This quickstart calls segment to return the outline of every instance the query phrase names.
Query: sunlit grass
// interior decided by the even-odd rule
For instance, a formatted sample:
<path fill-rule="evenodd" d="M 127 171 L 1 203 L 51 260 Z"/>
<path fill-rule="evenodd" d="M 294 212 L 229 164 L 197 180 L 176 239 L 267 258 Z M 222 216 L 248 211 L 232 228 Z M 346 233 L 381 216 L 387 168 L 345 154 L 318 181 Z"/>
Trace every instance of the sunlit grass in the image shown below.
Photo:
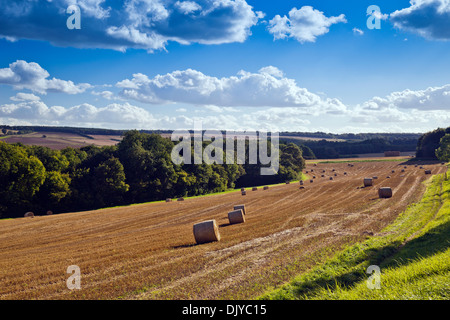
<path fill-rule="evenodd" d="M 450 181 L 447 173 L 435 176 L 428 183 L 427 190 L 420 202 L 410 206 L 397 218 L 395 222 L 383 230 L 380 234 L 361 243 L 349 247 L 324 264 L 295 278 L 291 283 L 265 294 L 261 299 L 374 299 L 393 300 L 414 299 L 448 299 L 450 289 Z M 367 279 L 371 276 L 365 272 L 370 265 L 376 265 L 380 267 L 380 289 L 369 289 L 367 285 Z"/>

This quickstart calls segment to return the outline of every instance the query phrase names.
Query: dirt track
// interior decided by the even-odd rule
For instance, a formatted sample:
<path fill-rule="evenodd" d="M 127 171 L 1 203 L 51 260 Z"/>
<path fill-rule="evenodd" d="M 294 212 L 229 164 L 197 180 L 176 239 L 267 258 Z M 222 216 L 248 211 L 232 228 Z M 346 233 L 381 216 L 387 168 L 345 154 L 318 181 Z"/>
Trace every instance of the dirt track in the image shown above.
<path fill-rule="evenodd" d="M 343 245 L 374 236 L 410 204 L 418 200 L 424 191 L 423 181 L 431 177 L 422 170 L 409 164 L 403 173 L 401 162 L 360 162 L 351 167 L 346 163 L 308 165 L 309 176 L 316 175 L 313 183 L 305 181 L 303 190 L 297 183 L 272 187 L 268 190 L 248 191 L 245 197 L 238 192 L 188 199 L 183 202 L 163 202 L 68 214 L 0 221 L 0 299 L 110 299 L 120 297 L 131 299 L 243 299 L 255 297 L 271 286 L 276 286 L 325 259 Z M 221 242 L 195 245 L 192 229 L 194 223 L 215 218 L 220 226 Z M 78 265 L 81 270 L 81 290 L 68 290 L 66 286 L 67 275 L 66 270 L 69 265 Z M 245 224 L 228 225 L 227 213 L 237 204 L 245 204 L 247 212 Z M 378 199 L 377 190 L 381 186 L 393 187 L 394 195 L 392 199 Z M 362 179 L 366 177 L 378 176 L 373 187 L 363 188 Z M 440 165 L 426 165 L 434 174 L 443 173 L 447 167 Z"/>

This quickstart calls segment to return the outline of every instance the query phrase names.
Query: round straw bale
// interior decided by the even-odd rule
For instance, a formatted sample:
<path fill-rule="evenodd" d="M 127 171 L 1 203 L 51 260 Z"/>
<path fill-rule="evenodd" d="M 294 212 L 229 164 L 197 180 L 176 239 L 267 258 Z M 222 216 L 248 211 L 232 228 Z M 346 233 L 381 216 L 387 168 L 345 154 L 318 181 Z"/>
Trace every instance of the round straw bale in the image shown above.
<path fill-rule="evenodd" d="M 50 210 L 49 210 L 45 213 L 48 215 L 53 215 L 53 212 Z"/>
<path fill-rule="evenodd" d="M 184 201 L 184 199 L 185 198 L 181 197 L 176 200 L 178 201 Z"/>
<path fill-rule="evenodd" d="M 235 205 L 233 208 L 233 210 L 242 210 L 242 211 L 244 215 L 246 214 L 245 205 L 243 204 L 239 205 Z"/>
<path fill-rule="evenodd" d="M 166 200 L 164 201 L 168 202 L 172 202 L 172 199 L 170 198 L 166 198 Z"/>
<path fill-rule="evenodd" d="M 405 169 L 402 169 L 401 171 L 402 173 L 405 172 Z"/>
<path fill-rule="evenodd" d="M 206 243 L 216 241 L 220 241 L 220 235 L 218 226 L 216 222 L 216 220 L 209 220 L 207 221 L 202 222 L 195 224 L 194 223 L 193 230 L 194 236 L 197 243 L 198 244 Z"/>
<path fill-rule="evenodd" d="M 389 187 L 381 187 L 383 188 L 379 188 L 378 193 L 380 198 L 391 198 L 393 194 L 392 189 Z"/>
<path fill-rule="evenodd" d="M 313 176 L 313 179 L 316 179 L 316 176 Z"/>
<path fill-rule="evenodd" d="M 299 183 L 301 185 L 305 184 L 304 183 L 303 180 L 300 180 Z"/>
<path fill-rule="evenodd" d="M 245 188 L 241 188 L 241 191 L 245 191 Z"/>
<path fill-rule="evenodd" d="M 395 170 L 392 170 L 392 173 L 395 173 Z"/>
<path fill-rule="evenodd" d="M 389 179 L 392 177 L 388 176 L 385 178 Z"/>
<path fill-rule="evenodd" d="M 263 190 L 268 190 L 269 188 L 269 186 L 265 186 L 264 185 Z"/>
<path fill-rule="evenodd" d="M 313 183 L 314 181 L 315 180 L 310 180 L 310 183 Z"/>
<path fill-rule="evenodd" d="M 364 183 L 364 187 L 374 186 L 373 185 L 373 179 L 371 178 L 364 178 L 363 183 Z"/>
<path fill-rule="evenodd" d="M 253 191 L 257 191 L 258 190 L 257 187 L 253 187 L 252 190 Z"/>
<path fill-rule="evenodd" d="M 329 180 L 333 180 L 333 177 L 330 177 Z"/>
<path fill-rule="evenodd" d="M 24 217 L 34 217 L 34 213 L 32 212 L 26 212 L 24 215 Z"/>
<path fill-rule="evenodd" d="M 306 189 L 304 188 L 306 187 L 303 186 L 299 187 L 299 189 Z"/>
<path fill-rule="evenodd" d="M 290 184 L 290 181 L 286 181 L 286 184 Z"/>
<path fill-rule="evenodd" d="M 246 195 L 246 191 L 241 191 L 241 195 L 244 195 L 242 196 Z"/>
<path fill-rule="evenodd" d="M 378 176 L 373 176 L 372 179 L 374 180 L 378 179 Z"/>
<path fill-rule="evenodd" d="M 244 223 L 245 221 L 245 217 L 243 212 L 242 209 L 237 209 L 239 210 L 234 210 L 228 213 L 228 215 L 229 223 L 232 224 Z"/>
<path fill-rule="evenodd" d="M 431 174 L 432 173 L 431 170 L 425 170 L 425 174 Z"/>

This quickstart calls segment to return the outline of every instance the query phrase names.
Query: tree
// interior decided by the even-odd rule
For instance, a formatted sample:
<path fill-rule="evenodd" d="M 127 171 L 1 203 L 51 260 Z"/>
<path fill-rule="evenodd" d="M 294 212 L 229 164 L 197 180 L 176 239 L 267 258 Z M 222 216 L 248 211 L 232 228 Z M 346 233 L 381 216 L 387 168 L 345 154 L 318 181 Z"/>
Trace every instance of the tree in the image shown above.
<path fill-rule="evenodd" d="M 316 159 L 316 157 L 314 153 L 311 148 L 305 145 L 300 145 L 300 147 L 302 150 L 302 152 L 303 158 L 308 160 L 311 159 Z"/>
<path fill-rule="evenodd" d="M 419 138 L 416 154 L 416 158 L 429 158 L 436 159 L 436 150 L 440 145 L 440 141 L 445 134 L 450 132 L 450 127 L 446 129 L 440 128 L 430 132 L 426 133 Z"/>
<path fill-rule="evenodd" d="M 42 209 L 49 208 L 53 208 L 57 207 L 62 199 L 69 195 L 70 191 L 70 182 L 71 180 L 68 174 L 63 174 L 57 171 L 47 171 L 45 175 L 45 180 L 43 184 L 40 188 L 36 196 L 40 205 Z"/>
<path fill-rule="evenodd" d="M 34 196 L 44 182 L 45 178 L 45 168 L 40 160 L 34 156 L 29 156 L 24 147 L 17 145 L 11 145 L 0 141 L 0 180 L 2 183 L 2 188 L 0 188 L 0 214 L 8 212 L 10 215 L 15 216 L 22 215 L 21 210 L 24 210 L 32 206 Z"/>
<path fill-rule="evenodd" d="M 26 146 L 28 154 L 32 155 L 38 158 L 43 164 L 47 171 L 55 171 L 59 172 L 64 171 L 68 168 L 69 162 L 65 156 L 58 150 L 53 150 L 47 147 L 34 145 L 32 146 Z"/>
<path fill-rule="evenodd" d="M 293 143 L 290 143 L 286 145 L 280 144 L 280 165 L 285 167 L 290 168 L 295 172 L 301 172 L 305 167 L 305 161 L 302 155 L 302 149 L 297 145 Z"/>
<path fill-rule="evenodd" d="M 171 153 L 173 146 L 173 142 L 156 134 L 146 134 L 133 130 L 126 133 L 118 146 L 118 156 L 124 167 L 124 171 L 130 188 L 128 195 L 128 202 L 142 202 L 162 199 L 172 193 L 172 186 L 178 182 L 177 172 L 171 159 Z"/>
<path fill-rule="evenodd" d="M 441 138 L 440 142 L 440 146 L 436 151 L 436 155 L 439 160 L 447 162 L 450 162 L 450 134 L 447 134 Z"/>
<path fill-rule="evenodd" d="M 96 205 L 101 207 L 121 204 L 123 201 L 123 196 L 129 189 L 129 185 L 125 183 L 126 179 L 123 166 L 117 158 L 112 157 L 96 166 L 92 173 L 92 181 L 95 188 L 94 192 L 95 196 Z"/>

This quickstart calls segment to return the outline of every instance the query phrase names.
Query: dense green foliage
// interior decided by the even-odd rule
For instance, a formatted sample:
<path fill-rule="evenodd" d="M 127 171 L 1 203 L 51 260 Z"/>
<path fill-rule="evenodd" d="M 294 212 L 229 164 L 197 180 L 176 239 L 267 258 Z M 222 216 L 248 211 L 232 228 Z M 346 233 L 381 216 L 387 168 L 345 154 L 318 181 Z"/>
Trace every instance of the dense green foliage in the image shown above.
<path fill-rule="evenodd" d="M 280 144 L 280 166 L 277 174 L 269 176 L 260 176 L 261 165 L 248 163 L 248 142 L 246 148 L 247 161 L 243 164 L 205 164 L 183 164 L 177 165 L 172 162 L 171 153 L 175 143 L 159 134 L 148 134 L 133 130 L 125 133 L 120 143 L 116 146 L 101 147 L 89 146 L 80 149 L 68 148 L 61 150 L 54 150 L 40 146 L 25 146 L 21 144 L 8 144 L 0 141 L 0 180 L 2 184 L 0 191 L 0 218 L 23 216 L 25 212 L 32 211 L 36 214 L 45 214 L 49 209 L 55 213 L 94 209 L 104 207 L 160 200 L 167 198 L 203 195 L 214 192 L 219 192 L 238 187 L 283 182 L 288 180 L 297 179 L 305 165 L 301 150 L 296 144 Z M 203 141 L 203 149 L 209 144 Z"/>
<path fill-rule="evenodd" d="M 447 129 L 440 128 L 430 132 L 426 133 L 419 138 L 417 146 L 416 157 L 418 158 L 422 158 L 437 159 L 436 151 L 440 146 L 440 141 L 445 135 L 450 133 L 450 127 L 446 128 Z"/>
<path fill-rule="evenodd" d="M 444 137 L 441 138 L 439 147 L 436 151 L 436 155 L 439 160 L 443 161 L 450 162 L 450 134 L 447 133 Z"/>
<path fill-rule="evenodd" d="M 305 141 L 294 139 L 290 139 L 284 138 L 283 141 L 295 143 L 299 145 L 302 148 L 307 159 L 332 159 L 352 157 L 356 157 L 357 154 L 378 153 L 382 153 L 386 151 L 401 151 L 399 152 L 415 151 L 417 144 L 417 138 L 410 138 L 408 135 L 408 138 L 398 137 L 389 139 L 385 138 L 375 138 L 359 141 L 329 141 L 325 140 L 313 141 Z M 308 152 L 306 148 L 310 150 Z"/>

